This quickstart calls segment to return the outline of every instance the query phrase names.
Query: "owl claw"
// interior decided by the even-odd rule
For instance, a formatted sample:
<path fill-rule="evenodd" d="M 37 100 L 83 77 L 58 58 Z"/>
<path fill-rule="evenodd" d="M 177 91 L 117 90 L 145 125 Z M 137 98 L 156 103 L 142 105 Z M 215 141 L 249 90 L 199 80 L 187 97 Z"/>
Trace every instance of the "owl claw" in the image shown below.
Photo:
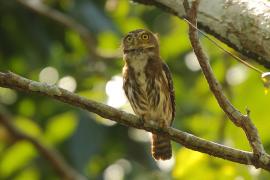
<path fill-rule="evenodd" d="M 168 127 L 168 126 L 165 121 L 161 120 L 158 121 L 154 120 L 146 119 L 145 117 L 141 117 L 140 120 L 140 125 L 141 125 L 147 128 L 148 129 L 156 129 L 154 130 L 159 131 L 164 128 Z"/>
<path fill-rule="evenodd" d="M 162 128 L 160 126 L 160 124 L 153 120 L 149 120 L 145 121 L 144 125 L 147 127 L 151 128 L 152 130 L 153 128 L 158 130 L 158 129 Z"/>
<path fill-rule="evenodd" d="M 140 118 L 139 120 L 139 124 L 142 126 L 144 126 L 145 122 L 144 118 Z"/>
<path fill-rule="evenodd" d="M 146 119 L 142 117 L 141 119 L 140 117 L 140 124 L 149 129 L 155 128 L 156 130 L 158 128 L 158 124 L 154 121 L 150 120 L 146 120 Z"/>

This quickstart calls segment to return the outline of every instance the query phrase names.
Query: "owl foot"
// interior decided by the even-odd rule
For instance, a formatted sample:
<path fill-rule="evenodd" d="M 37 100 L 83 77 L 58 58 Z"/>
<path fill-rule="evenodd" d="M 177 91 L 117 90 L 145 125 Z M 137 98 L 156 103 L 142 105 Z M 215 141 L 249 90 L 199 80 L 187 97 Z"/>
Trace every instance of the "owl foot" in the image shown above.
<path fill-rule="evenodd" d="M 160 133 L 164 130 L 161 130 L 169 127 L 169 126 L 164 120 L 160 120 L 157 122 L 158 126 L 157 132 Z"/>
<path fill-rule="evenodd" d="M 141 124 L 145 127 L 149 129 L 154 129 L 152 128 L 156 129 L 159 129 L 160 128 L 158 123 L 155 121 L 147 119 L 147 120 L 144 118 L 139 119 L 141 120 Z"/>
<path fill-rule="evenodd" d="M 150 120 L 148 119 L 146 120 L 143 118 L 141 119 L 143 124 L 142 125 L 148 129 L 151 130 L 155 129 L 154 130 L 157 132 L 155 133 L 159 133 L 163 131 L 161 130 L 168 127 L 166 123 L 162 121 Z"/>

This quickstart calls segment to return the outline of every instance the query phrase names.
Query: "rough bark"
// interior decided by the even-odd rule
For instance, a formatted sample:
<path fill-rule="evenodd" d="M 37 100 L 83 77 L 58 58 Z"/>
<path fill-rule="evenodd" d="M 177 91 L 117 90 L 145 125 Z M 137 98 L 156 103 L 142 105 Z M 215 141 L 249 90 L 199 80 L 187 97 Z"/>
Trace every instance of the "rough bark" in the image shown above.
<path fill-rule="evenodd" d="M 263 0 L 202 0 L 198 12 L 198 27 L 208 33 L 214 36 L 218 39 L 242 54 L 252 59 L 270 69 L 270 2 Z M 183 5 L 183 0 L 133 0 L 133 1 L 149 5 L 153 5 L 162 9 L 181 18 L 186 17 L 186 14 Z"/>

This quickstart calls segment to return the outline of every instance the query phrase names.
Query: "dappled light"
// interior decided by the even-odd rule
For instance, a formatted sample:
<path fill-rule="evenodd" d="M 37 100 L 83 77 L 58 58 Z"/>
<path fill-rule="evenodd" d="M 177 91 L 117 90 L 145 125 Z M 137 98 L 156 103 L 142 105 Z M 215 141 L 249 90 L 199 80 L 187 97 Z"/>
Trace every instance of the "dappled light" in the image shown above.
<path fill-rule="evenodd" d="M 152 134 L 143 130 L 133 128 L 129 128 L 128 130 L 128 134 L 131 139 L 139 142 L 150 142 L 151 138 L 152 135 L 150 135 Z"/>
<path fill-rule="evenodd" d="M 59 79 L 58 86 L 71 92 L 74 92 L 76 90 L 77 84 L 75 79 L 73 78 L 75 77 L 70 76 L 66 76 L 64 78 L 63 76 L 60 80 Z"/>
<path fill-rule="evenodd" d="M 247 68 L 242 65 L 238 65 L 234 66 L 228 69 L 226 76 L 226 81 L 231 85 L 237 85 L 242 83 L 246 80 L 248 75 Z"/>
<path fill-rule="evenodd" d="M 0 88 L 0 102 L 4 104 L 10 105 L 16 102 L 17 98 L 17 93 L 13 90 L 2 88 Z"/>
<path fill-rule="evenodd" d="M 171 159 L 163 161 L 161 160 L 156 161 L 156 162 L 158 166 L 162 171 L 169 172 L 172 170 L 175 164 L 175 159 L 174 154 Z"/>
<path fill-rule="evenodd" d="M 202 31 L 197 33 L 205 56 L 198 56 L 199 49 L 196 37 L 190 36 L 192 28 L 183 17 L 187 17 L 182 6 L 183 0 L 132 0 L 58 0 L 25 0 L 7 1 L 1 0 L 0 8 L 0 180 L 14 180 L 98 179 L 111 180 L 187 180 L 191 179 L 250 180 L 270 179 L 270 156 L 263 151 L 270 153 L 269 117 L 270 63 L 269 42 L 269 13 L 265 13 L 270 5 L 268 1 L 245 1 L 235 0 L 230 3 L 226 0 L 214 1 L 206 0 L 199 4 L 198 26 Z M 152 64 L 151 71 L 146 71 L 147 64 L 142 63 L 143 55 L 157 46 L 148 46 L 144 44 L 138 48 L 124 49 L 123 40 L 127 33 L 137 29 L 145 29 L 151 31 L 158 42 L 159 48 L 147 61 L 161 60 L 168 65 L 169 71 L 159 64 Z M 151 154 L 152 132 L 170 139 L 172 147 L 172 158 L 168 160 L 155 160 Z M 131 106 L 123 88 L 125 77 L 122 72 L 126 62 L 123 57 L 127 51 L 137 53 L 134 64 L 140 71 L 130 66 L 128 78 L 139 77 L 130 84 L 129 93 L 134 95 L 133 101 L 141 100 L 143 102 Z M 154 101 L 159 102 L 172 99 L 168 74 L 171 74 L 175 92 L 175 117 L 172 123 L 156 123 L 162 121 L 163 113 L 172 110 L 166 106 L 149 106 Z M 143 75 L 162 78 L 160 87 L 145 88 L 156 83 L 157 79 L 147 81 Z M 135 115 L 137 105 L 146 113 L 139 117 Z M 142 89 L 135 93 L 138 83 Z M 165 96 L 159 93 L 164 91 L 171 95 Z M 157 88 L 154 98 L 149 98 Z M 232 17 L 234 13 L 243 13 Z M 172 108 L 173 101 L 168 101 Z M 243 3 L 236 7 L 237 2 Z"/>
<path fill-rule="evenodd" d="M 120 107 L 124 105 L 127 101 L 126 97 L 122 88 L 123 82 L 123 78 L 120 76 L 113 76 L 111 80 L 107 82 L 105 91 L 108 97 L 107 102 L 108 105 L 119 108 Z"/>
<path fill-rule="evenodd" d="M 105 179 L 103 180 L 120 180 L 124 179 L 124 168 L 118 164 L 116 163 L 117 164 L 113 164 L 106 168 L 104 172 L 103 178 Z"/>
<path fill-rule="evenodd" d="M 185 57 L 185 63 L 188 68 L 192 71 L 196 71 L 200 70 L 200 66 L 197 59 L 196 54 L 195 56 L 194 52 L 192 52 L 188 53 Z"/>
<path fill-rule="evenodd" d="M 51 85 L 55 84 L 58 80 L 59 76 L 57 69 L 53 67 L 47 67 L 43 69 L 42 69 L 40 73 L 39 74 L 39 81 Z"/>
<path fill-rule="evenodd" d="M 104 180 L 119 180 L 124 179 L 125 175 L 126 174 L 130 173 L 131 169 L 132 171 L 132 167 L 130 163 L 130 162 L 125 159 L 119 159 L 114 163 L 108 166 L 105 170 L 103 174 L 103 176 Z"/>

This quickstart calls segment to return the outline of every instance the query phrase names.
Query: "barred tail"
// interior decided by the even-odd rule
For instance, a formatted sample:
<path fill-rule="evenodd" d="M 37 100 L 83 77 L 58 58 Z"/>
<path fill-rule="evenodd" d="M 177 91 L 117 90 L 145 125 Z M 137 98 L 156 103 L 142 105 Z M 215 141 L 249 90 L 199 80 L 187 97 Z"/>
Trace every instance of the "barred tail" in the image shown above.
<path fill-rule="evenodd" d="M 152 135 L 152 156 L 157 160 L 161 159 L 162 160 L 167 160 L 171 158 L 172 154 L 172 150 L 170 140 L 166 137 L 160 136 L 153 134 Z"/>

